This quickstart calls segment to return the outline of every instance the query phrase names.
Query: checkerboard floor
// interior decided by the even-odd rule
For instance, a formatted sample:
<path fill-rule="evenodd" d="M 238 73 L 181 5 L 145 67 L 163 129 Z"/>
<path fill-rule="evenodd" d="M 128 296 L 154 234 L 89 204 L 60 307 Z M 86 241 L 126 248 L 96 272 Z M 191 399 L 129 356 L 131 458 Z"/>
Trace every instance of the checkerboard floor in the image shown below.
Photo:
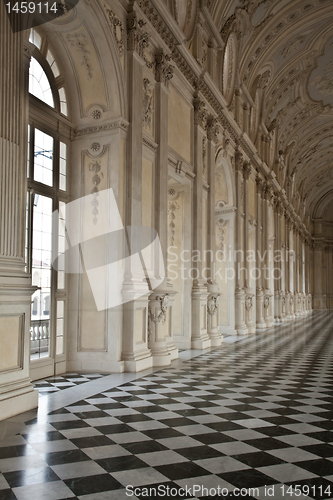
<path fill-rule="evenodd" d="M 317 313 L 292 325 L 281 326 L 210 351 L 184 362 L 178 360 L 169 368 L 158 370 L 115 387 L 93 394 L 87 390 L 93 382 L 82 384 L 79 400 L 51 411 L 28 412 L 23 418 L 20 432 L 1 440 L 0 447 L 0 500 L 60 500 L 70 499 L 91 500 L 178 498 L 222 498 L 221 493 L 231 498 L 282 499 L 294 498 L 324 500 L 333 497 L 333 432 L 332 428 L 333 372 L 333 313 Z M 60 393 L 42 397 L 51 400 Z M 67 388 L 61 395 L 75 389 Z M 7 425 L 16 423 L 9 418 Z"/>
<path fill-rule="evenodd" d="M 35 386 L 39 391 L 39 395 L 44 395 L 49 394 L 73 387 L 92 381 L 107 375 L 105 374 L 95 374 L 89 373 L 85 374 L 81 373 L 66 373 L 68 374 L 49 377 L 43 380 L 35 382 Z"/>

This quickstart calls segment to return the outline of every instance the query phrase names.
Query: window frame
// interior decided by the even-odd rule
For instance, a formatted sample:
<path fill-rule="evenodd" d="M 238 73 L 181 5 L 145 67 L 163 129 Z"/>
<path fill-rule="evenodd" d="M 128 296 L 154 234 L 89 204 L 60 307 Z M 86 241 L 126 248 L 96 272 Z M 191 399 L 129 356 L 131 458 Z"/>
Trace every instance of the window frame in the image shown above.
<path fill-rule="evenodd" d="M 34 196 L 38 194 L 52 199 L 52 212 L 58 210 L 60 201 L 67 204 L 69 200 L 70 156 L 70 145 L 73 134 L 73 127 L 67 115 L 62 114 L 60 110 L 60 98 L 58 89 L 65 86 L 61 73 L 56 79 L 43 54 L 47 54 L 48 44 L 43 36 L 40 52 L 36 47 L 32 54 L 42 67 L 49 81 L 55 106 L 52 107 L 29 92 L 29 118 L 28 122 L 29 128 L 29 173 L 27 167 L 27 208 L 28 212 L 27 221 L 27 272 L 31 274 L 32 268 L 33 228 L 33 206 Z M 64 288 L 58 290 L 58 271 L 51 267 L 50 308 L 49 321 L 50 335 L 48 356 L 36 359 L 30 359 L 30 369 L 32 378 L 36 379 L 46 376 L 51 376 L 57 372 L 56 364 L 66 361 L 67 315 L 67 297 L 68 277 L 64 274 Z M 53 138 L 53 186 L 34 180 L 34 168 L 35 158 L 34 153 L 36 128 L 37 129 Z M 63 353 L 56 354 L 57 330 L 57 304 L 60 300 L 64 302 L 63 341 Z M 66 190 L 61 190 L 59 186 L 60 176 L 60 142 L 66 143 Z M 52 251 L 58 255 L 58 233 L 55 224 L 52 229 Z M 69 114 L 69 109 L 66 92 L 67 113 Z M 55 51 L 50 47 L 53 56 Z M 57 79 L 62 85 L 57 85 Z"/>

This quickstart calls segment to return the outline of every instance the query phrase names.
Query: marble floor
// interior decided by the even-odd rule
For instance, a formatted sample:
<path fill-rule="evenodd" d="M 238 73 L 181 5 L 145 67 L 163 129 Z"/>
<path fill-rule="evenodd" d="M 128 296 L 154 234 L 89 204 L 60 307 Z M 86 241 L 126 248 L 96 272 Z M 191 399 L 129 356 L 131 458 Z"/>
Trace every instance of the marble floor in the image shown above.
<path fill-rule="evenodd" d="M 41 391 L 38 411 L 31 411 L 0 423 L 0 500 L 62 500 L 69 499 L 94 500 L 175 498 L 242 498 L 269 499 L 308 498 L 324 500 L 333 497 L 333 357 L 333 313 L 319 312 L 301 320 L 246 337 L 227 338 L 221 347 L 208 351 L 182 351 L 180 359 L 169 368 L 133 374 L 69 374 L 37 383 Z"/>

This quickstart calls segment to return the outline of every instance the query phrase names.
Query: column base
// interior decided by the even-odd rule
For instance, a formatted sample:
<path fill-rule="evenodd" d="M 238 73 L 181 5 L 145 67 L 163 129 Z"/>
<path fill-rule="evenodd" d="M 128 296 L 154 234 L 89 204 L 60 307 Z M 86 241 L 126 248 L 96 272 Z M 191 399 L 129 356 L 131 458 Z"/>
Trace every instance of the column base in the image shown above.
<path fill-rule="evenodd" d="M 220 346 L 223 342 L 223 336 L 220 334 L 214 335 L 210 334 L 211 347 L 216 347 Z"/>
<path fill-rule="evenodd" d="M 207 300 L 209 295 L 205 281 L 201 279 L 199 280 L 195 279 L 193 282 L 192 295 L 192 330 L 191 349 L 206 349 L 212 346 L 207 330 Z"/>
<path fill-rule="evenodd" d="M 163 367 L 168 366 L 170 365 L 172 360 L 171 357 L 170 353 L 167 353 L 163 354 L 155 354 L 157 355 L 152 354 L 153 364 L 154 367 Z"/>
<path fill-rule="evenodd" d="M 239 289 L 235 291 L 235 329 L 238 335 L 245 335 L 249 333 L 248 328 L 245 322 L 245 293 L 244 289 Z"/>
<path fill-rule="evenodd" d="M 235 328 L 236 330 L 237 335 L 246 335 L 250 333 L 247 326 L 245 324 L 240 326 L 239 326 Z"/>
<path fill-rule="evenodd" d="M 207 338 L 208 339 L 203 338 L 200 338 L 196 339 L 192 339 L 191 344 L 191 348 L 193 349 L 197 349 L 204 350 L 211 347 L 211 339 Z"/>
<path fill-rule="evenodd" d="M 167 341 L 167 346 L 169 354 L 171 358 L 171 362 L 172 361 L 179 358 L 179 351 L 177 347 L 175 345 L 173 340 L 170 344 Z"/>
<path fill-rule="evenodd" d="M 263 321 L 261 321 L 256 324 L 256 329 L 259 330 L 265 330 L 267 327 L 265 322 Z"/>
<path fill-rule="evenodd" d="M 35 390 L 31 384 L 29 379 L 24 387 L 16 388 L 15 387 L 16 384 L 10 384 L 13 386 L 11 390 L 0 396 L 0 420 L 3 420 L 12 417 L 16 415 L 33 409 L 38 407 L 38 390 Z M 22 381 L 19 381 L 18 386 L 21 385 Z"/>
<path fill-rule="evenodd" d="M 112 373 L 124 373 L 124 361 L 109 361 L 87 360 L 77 360 L 73 361 L 68 361 L 66 365 L 66 372 L 92 372 L 99 373 L 97 372 Z M 65 373 L 63 371 L 58 373 Z"/>
<path fill-rule="evenodd" d="M 256 291 L 255 303 L 256 307 L 256 329 L 260 330 L 264 330 L 266 328 L 266 324 L 264 320 L 263 314 L 264 308 L 264 297 L 262 288 L 257 288 Z"/>
<path fill-rule="evenodd" d="M 146 350 L 142 352 L 136 352 L 134 357 L 126 359 L 126 353 L 123 353 L 124 370 L 127 372 L 137 372 L 145 370 L 153 367 L 153 358 L 150 350 Z"/>

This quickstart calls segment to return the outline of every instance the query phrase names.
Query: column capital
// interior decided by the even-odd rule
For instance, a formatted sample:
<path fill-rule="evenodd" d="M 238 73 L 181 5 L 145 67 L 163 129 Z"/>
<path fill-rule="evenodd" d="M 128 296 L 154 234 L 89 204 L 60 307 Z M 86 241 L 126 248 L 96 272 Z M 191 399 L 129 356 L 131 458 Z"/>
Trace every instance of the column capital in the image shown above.
<path fill-rule="evenodd" d="M 243 165 L 243 176 L 245 180 L 248 180 L 250 176 L 252 171 L 252 167 L 250 163 L 246 161 L 245 161 Z"/>
<path fill-rule="evenodd" d="M 279 198 L 276 197 L 275 200 L 275 206 L 277 215 L 282 216 L 284 214 L 284 210 L 282 202 Z"/>
<path fill-rule="evenodd" d="M 235 154 L 234 159 L 235 157 L 235 171 L 241 172 L 242 174 L 243 166 L 243 155 L 240 150 L 236 146 Z"/>
<path fill-rule="evenodd" d="M 146 31 L 142 28 L 146 25 L 146 22 L 142 20 L 138 20 L 137 15 L 135 11 L 128 13 L 127 22 L 127 42 L 129 51 L 133 51 L 138 53 L 140 57 L 143 57 L 144 51 L 149 45 L 151 35 Z"/>
<path fill-rule="evenodd" d="M 207 136 L 208 140 L 211 140 L 217 143 L 220 126 L 220 124 L 218 118 L 214 117 L 212 117 L 207 120 Z"/>
<path fill-rule="evenodd" d="M 23 42 L 23 59 L 24 69 L 29 69 L 31 59 L 33 51 L 35 50 L 35 46 L 30 42 L 29 41 L 24 39 Z"/>
<path fill-rule="evenodd" d="M 193 102 L 194 110 L 194 124 L 199 126 L 205 130 L 206 130 L 207 126 L 207 111 L 205 106 L 205 102 L 198 97 L 196 97 Z"/>
<path fill-rule="evenodd" d="M 174 69 L 172 65 L 168 63 L 171 61 L 171 57 L 169 54 L 165 54 L 163 51 L 155 54 L 155 78 L 156 82 L 162 83 L 168 88 L 170 82 L 173 77 L 173 73 Z"/>
<path fill-rule="evenodd" d="M 257 192 L 260 194 L 262 194 L 264 186 L 264 181 L 262 177 L 258 175 L 256 177 Z"/>
<path fill-rule="evenodd" d="M 264 198 L 265 200 L 269 202 L 269 203 L 271 206 L 274 202 L 275 195 L 272 186 L 268 183 L 266 182 L 263 190 Z"/>

